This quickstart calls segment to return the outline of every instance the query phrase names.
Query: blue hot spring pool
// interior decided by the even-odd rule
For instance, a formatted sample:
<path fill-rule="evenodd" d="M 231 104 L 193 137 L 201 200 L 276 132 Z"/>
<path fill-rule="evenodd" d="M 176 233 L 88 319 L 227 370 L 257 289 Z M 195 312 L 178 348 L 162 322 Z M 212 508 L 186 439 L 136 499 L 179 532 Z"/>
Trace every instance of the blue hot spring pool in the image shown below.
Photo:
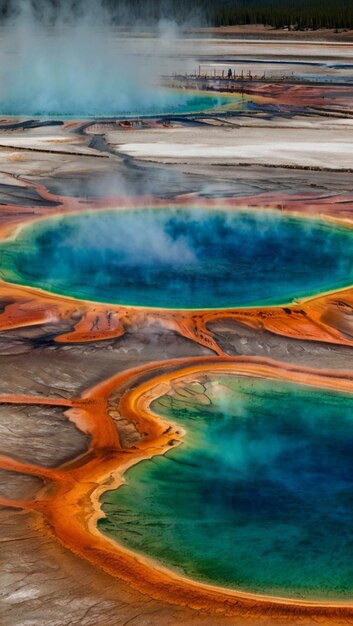
<path fill-rule="evenodd" d="M 204 91 L 162 89 L 156 91 L 153 98 L 137 97 L 131 100 L 122 98 L 116 105 L 113 101 L 93 102 L 88 106 L 85 102 L 70 102 L 70 98 L 65 98 L 65 109 L 61 104 L 61 100 L 42 104 L 41 99 L 37 104 L 30 101 L 25 104 L 18 98 L 14 100 L 4 98 L 1 107 L 2 114 L 12 116 L 30 116 L 36 118 L 74 119 L 107 118 L 129 118 L 168 115 L 183 115 L 213 112 L 220 108 L 226 108 L 234 112 L 256 106 L 245 97 L 234 94 L 230 96 Z"/>
<path fill-rule="evenodd" d="M 353 599 L 353 566 L 352 562 L 353 526 L 353 396 L 279 381 L 211 373 L 177 387 L 153 402 L 151 410 L 184 428 L 182 444 L 163 455 L 141 462 L 127 471 L 124 486 L 103 494 L 102 507 L 107 517 L 99 522 L 100 530 L 136 552 L 144 554 L 188 577 L 208 583 L 257 593 L 306 599 Z"/>
<path fill-rule="evenodd" d="M 289 303 L 301 298 L 353 284 L 353 229 L 320 220 L 290 216 L 275 211 L 215 210 L 201 208 L 165 208 L 157 209 L 111 210 L 45 219 L 22 228 L 12 240 L 3 241 L 0 246 L 0 260 L 3 278 L 10 282 L 28 285 L 56 293 L 94 301 L 139 306 L 178 309 L 226 308 Z"/>

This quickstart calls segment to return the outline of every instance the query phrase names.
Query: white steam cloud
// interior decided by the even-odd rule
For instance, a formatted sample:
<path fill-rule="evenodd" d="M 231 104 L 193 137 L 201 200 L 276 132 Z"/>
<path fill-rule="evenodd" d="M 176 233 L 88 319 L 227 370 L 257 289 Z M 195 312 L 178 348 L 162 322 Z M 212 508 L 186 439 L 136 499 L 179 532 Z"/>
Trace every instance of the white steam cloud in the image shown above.
<path fill-rule="evenodd" d="M 125 114 L 156 114 L 168 109 L 180 97 L 161 88 L 162 76 L 173 71 L 173 44 L 178 35 L 177 25 L 162 19 L 153 36 L 142 32 L 142 25 L 132 21 L 128 34 L 114 23 L 102 2 L 80 2 L 74 5 L 68 1 L 60 3 L 60 9 L 53 10 L 50 3 L 43 1 L 35 5 L 29 0 L 24 0 L 12 5 L 14 10 L 2 27 L 0 37 L 0 113 L 10 115 L 80 116 L 85 117 L 111 116 Z M 124 23 L 128 22 L 128 3 L 124 15 Z"/>

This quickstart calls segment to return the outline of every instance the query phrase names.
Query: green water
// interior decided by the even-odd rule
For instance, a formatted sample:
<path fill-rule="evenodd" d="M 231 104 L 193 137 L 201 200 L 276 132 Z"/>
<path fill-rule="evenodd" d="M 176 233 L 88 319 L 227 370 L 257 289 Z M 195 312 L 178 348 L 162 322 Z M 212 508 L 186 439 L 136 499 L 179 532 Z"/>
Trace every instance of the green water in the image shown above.
<path fill-rule="evenodd" d="M 84 213 L 63 218 L 47 219 L 22 229 L 14 241 L 5 241 L 0 246 L 0 264 L 3 278 L 11 282 L 26 284 L 60 294 L 96 301 L 127 305 L 157 307 L 174 309 L 230 308 L 240 306 L 284 304 L 325 291 L 346 287 L 353 283 L 353 230 L 316 219 L 289 217 L 274 211 L 221 211 L 197 206 L 188 209 L 162 208 Z"/>
<path fill-rule="evenodd" d="M 319 390 L 299 385 L 241 377 L 217 376 L 207 382 L 188 384 L 177 397 L 164 396 L 153 403 L 153 411 L 180 424 L 187 432 L 182 444 L 164 455 L 142 462 L 127 472 L 125 486 L 103 495 L 102 502 L 107 518 L 99 521 L 99 528 L 136 552 L 145 554 L 191 578 L 210 583 L 255 592 L 303 598 L 338 599 L 346 600 L 353 595 L 353 396 Z"/>

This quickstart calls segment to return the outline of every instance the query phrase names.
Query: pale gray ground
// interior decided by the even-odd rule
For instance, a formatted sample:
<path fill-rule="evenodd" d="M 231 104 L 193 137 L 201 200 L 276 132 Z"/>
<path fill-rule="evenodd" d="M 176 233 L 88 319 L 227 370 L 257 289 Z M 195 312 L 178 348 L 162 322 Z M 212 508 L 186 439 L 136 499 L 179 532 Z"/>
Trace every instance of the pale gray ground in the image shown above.
<path fill-rule="evenodd" d="M 13 404 L 0 404 L 0 454 L 6 454 L 17 460 L 35 464 L 46 467 L 56 466 L 74 458 L 88 448 L 89 439 L 70 422 L 65 415 L 65 411 L 62 407 Z"/>
<path fill-rule="evenodd" d="M 0 498 L 19 499 L 32 499 L 43 486 L 43 481 L 36 477 L 5 470 L 0 470 Z"/>
<path fill-rule="evenodd" d="M 352 370 L 353 348 L 348 346 L 336 346 L 328 343 L 297 340 L 274 334 L 264 330 L 256 331 L 234 321 L 226 319 L 211 323 L 207 326 L 215 335 L 219 344 L 226 354 L 232 355 L 258 356 L 294 364 L 299 366 L 330 370 L 331 369 L 349 372 Z"/>

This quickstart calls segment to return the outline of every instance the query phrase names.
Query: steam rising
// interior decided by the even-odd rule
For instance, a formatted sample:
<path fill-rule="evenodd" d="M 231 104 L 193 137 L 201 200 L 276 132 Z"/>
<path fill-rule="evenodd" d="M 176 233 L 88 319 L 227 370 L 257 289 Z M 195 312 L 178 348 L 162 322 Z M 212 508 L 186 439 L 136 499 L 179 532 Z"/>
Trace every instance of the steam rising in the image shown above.
<path fill-rule="evenodd" d="M 196 205 L 185 210 L 168 206 L 155 210 L 139 209 L 128 211 L 104 211 L 71 216 L 64 219 L 45 220 L 23 229 L 17 238 L 4 243 L 0 250 L 3 254 L 2 271 L 7 280 L 28 284 L 58 293 L 91 300 L 138 306 L 150 306 L 172 308 L 220 308 L 266 304 L 284 304 L 308 295 L 345 286 L 352 282 L 353 240 L 351 231 L 316 220 L 302 220 L 298 218 L 286 218 L 275 212 L 254 212 L 248 215 L 244 212 L 210 211 Z M 344 250 L 344 255 L 337 256 L 337 249 Z"/>
<path fill-rule="evenodd" d="M 154 36 L 141 36 L 141 27 L 136 23 L 130 24 L 130 34 L 124 34 L 112 22 L 111 17 L 101 2 L 80 2 L 75 5 L 66 1 L 55 11 L 45 2 L 34 4 L 27 0 L 12 5 L 14 9 L 6 22 L 0 40 L 0 53 L 2 61 L 0 69 L 0 109 L 3 114 L 28 115 L 57 115 L 106 116 L 131 113 L 157 113 L 164 110 L 180 98 L 161 89 L 161 76 L 173 70 L 173 61 L 169 53 L 178 31 L 175 25 L 165 20 L 161 21 Z M 127 22 L 128 10 L 125 6 L 124 22 Z"/>

